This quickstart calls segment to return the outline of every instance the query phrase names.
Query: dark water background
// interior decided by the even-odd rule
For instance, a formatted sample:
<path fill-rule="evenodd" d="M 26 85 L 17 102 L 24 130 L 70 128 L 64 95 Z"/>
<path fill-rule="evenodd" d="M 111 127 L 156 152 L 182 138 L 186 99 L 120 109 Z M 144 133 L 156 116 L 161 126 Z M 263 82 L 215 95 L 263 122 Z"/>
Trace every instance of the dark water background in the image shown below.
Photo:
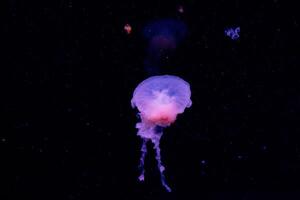
<path fill-rule="evenodd" d="M 300 32 L 297 6 L 284 1 L 183 1 L 77 1 L 25 1 L 9 0 L 5 7 L 2 42 L 4 50 L 1 68 L 2 73 L 1 96 L 5 119 L 1 130 L 1 144 L 8 166 L 9 180 L 1 193 L 9 192 L 9 199 L 85 199 L 241 199 L 245 200 L 264 199 L 299 199 L 300 160 L 299 117 L 300 108 L 299 61 Z M 146 181 L 142 184 L 137 182 L 141 140 L 136 135 L 135 124 L 138 120 L 135 110 L 131 109 L 130 102 L 134 88 L 148 76 L 143 65 L 146 55 L 146 44 L 141 35 L 142 28 L 151 20 L 166 18 L 182 19 L 188 26 L 188 36 L 177 48 L 173 55 L 163 62 L 162 73 L 180 76 L 191 84 L 193 106 L 178 117 L 176 123 L 166 129 L 161 141 L 162 157 L 166 170 L 166 177 L 174 192 L 167 194 L 161 185 L 152 147 L 148 146 L 150 151 L 146 159 Z M 234 41 L 224 35 L 224 28 L 237 26 L 241 27 L 240 38 Z M 133 27 L 132 34 L 128 35 L 122 29 L 127 22 Z M 184 5 L 184 14 L 177 11 L 177 5 Z"/>

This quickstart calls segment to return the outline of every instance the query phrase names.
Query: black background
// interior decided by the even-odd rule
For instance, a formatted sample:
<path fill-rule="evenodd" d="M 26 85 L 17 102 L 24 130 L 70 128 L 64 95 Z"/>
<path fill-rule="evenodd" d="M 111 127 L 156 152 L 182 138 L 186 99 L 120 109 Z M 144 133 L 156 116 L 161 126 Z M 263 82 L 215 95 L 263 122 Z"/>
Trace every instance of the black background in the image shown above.
<path fill-rule="evenodd" d="M 26 1 L 8 0 L 2 24 L 4 55 L 1 66 L 3 107 L 5 118 L 1 139 L 1 146 L 12 147 L 4 153 L 9 159 L 9 171 L 11 176 L 4 189 L 10 192 L 8 199 L 132 199 L 260 199 L 299 199 L 300 158 L 299 121 L 300 102 L 299 85 L 299 21 L 297 17 L 298 7 L 282 0 L 266 1 L 152 1 L 73 1 L 69 0 L 53 1 Z M 172 56 L 163 63 L 162 74 L 173 74 L 181 77 L 191 84 L 193 106 L 182 114 L 173 125 L 166 129 L 161 140 L 162 159 L 166 169 L 166 178 L 174 192 L 168 194 L 161 185 L 152 147 L 148 146 L 149 153 L 146 159 L 146 179 L 144 183 L 137 182 L 141 140 L 136 135 L 137 111 L 131 108 L 130 103 L 133 91 L 140 82 L 148 77 L 143 65 L 146 54 L 147 44 L 140 31 L 149 21 L 164 18 L 180 19 L 188 25 L 188 36 L 178 47 Z M 224 28 L 241 26 L 240 38 L 235 41 L 225 36 Z M 132 33 L 128 35 L 123 29 L 126 22 L 132 26 Z M 179 13 L 177 8 L 181 4 L 184 8 L 184 13 Z"/>

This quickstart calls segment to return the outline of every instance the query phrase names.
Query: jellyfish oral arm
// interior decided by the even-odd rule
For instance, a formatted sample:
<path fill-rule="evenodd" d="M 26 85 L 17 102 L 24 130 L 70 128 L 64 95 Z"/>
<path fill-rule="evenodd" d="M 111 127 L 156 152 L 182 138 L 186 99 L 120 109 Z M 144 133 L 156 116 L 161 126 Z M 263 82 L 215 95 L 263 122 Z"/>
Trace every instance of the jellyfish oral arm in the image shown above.
<path fill-rule="evenodd" d="M 143 139 L 143 143 L 141 149 L 141 154 L 139 168 L 141 172 L 141 173 L 138 179 L 141 181 L 144 181 L 144 172 L 145 174 L 144 163 L 145 157 L 147 153 L 147 141 L 148 141 L 147 139 Z"/>
<path fill-rule="evenodd" d="M 141 171 L 139 177 L 138 176 L 139 181 L 144 181 L 144 175 L 145 171 L 144 166 L 144 160 L 147 153 L 147 147 L 146 145 L 149 140 L 154 144 L 154 148 L 156 152 L 156 159 L 161 178 L 161 182 L 162 184 L 168 192 L 171 192 L 171 188 L 168 185 L 165 178 L 164 172 L 165 168 L 162 164 L 159 143 L 160 145 L 160 139 L 163 133 L 161 130 L 161 132 L 156 131 L 156 127 L 158 126 L 152 123 L 148 124 L 148 123 L 144 121 L 145 122 L 141 121 L 143 122 L 138 123 L 136 127 L 139 129 L 138 134 L 141 138 L 142 138 L 143 142 L 141 149 L 141 155 L 140 159 L 139 170 Z"/>

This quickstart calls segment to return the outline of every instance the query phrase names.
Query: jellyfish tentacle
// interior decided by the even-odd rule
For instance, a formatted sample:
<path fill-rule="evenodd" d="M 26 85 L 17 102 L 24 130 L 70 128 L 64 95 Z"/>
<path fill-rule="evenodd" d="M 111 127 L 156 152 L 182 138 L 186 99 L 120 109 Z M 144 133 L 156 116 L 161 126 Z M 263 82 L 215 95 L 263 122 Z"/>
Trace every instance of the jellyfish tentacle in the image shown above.
<path fill-rule="evenodd" d="M 143 143 L 141 149 L 141 155 L 140 160 L 139 167 L 138 167 L 141 172 L 139 178 L 138 176 L 139 181 L 144 181 L 144 172 L 145 174 L 144 163 L 145 157 L 147 153 L 147 141 L 148 141 L 147 139 L 143 139 Z"/>
<path fill-rule="evenodd" d="M 156 152 L 156 157 L 155 157 L 157 161 L 157 166 L 160 172 L 161 182 L 162 184 L 168 192 L 171 192 L 172 191 L 170 187 L 168 185 L 166 181 L 166 179 L 164 173 L 165 168 L 162 163 L 161 158 L 159 143 L 159 141 L 154 143 L 154 148 Z"/>

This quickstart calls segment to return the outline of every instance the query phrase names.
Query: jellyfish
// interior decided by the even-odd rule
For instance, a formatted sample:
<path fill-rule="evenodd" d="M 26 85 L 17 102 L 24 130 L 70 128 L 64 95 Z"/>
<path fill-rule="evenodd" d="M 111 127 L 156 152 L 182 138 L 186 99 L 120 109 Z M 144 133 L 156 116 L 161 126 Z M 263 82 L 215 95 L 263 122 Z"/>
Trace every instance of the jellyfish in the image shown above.
<path fill-rule="evenodd" d="M 148 42 L 148 49 L 146 58 L 145 63 L 146 70 L 151 73 L 158 73 L 162 58 L 168 58 L 170 54 L 174 51 L 179 43 L 186 37 L 187 33 L 187 27 L 182 21 L 174 19 L 163 19 L 161 20 L 154 21 L 145 26 L 143 30 L 143 34 L 145 38 Z"/>
<path fill-rule="evenodd" d="M 171 192 L 171 188 L 167 184 L 164 174 L 165 167 L 163 165 L 161 160 L 160 147 L 160 140 L 163 134 L 163 129 L 175 122 L 177 115 L 183 113 L 185 109 L 192 106 L 190 86 L 187 82 L 177 76 L 169 75 L 161 75 L 159 76 L 153 76 L 140 83 L 134 91 L 131 103 L 132 107 L 138 109 L 141 121 L 135 125 L 138 130 L 137 134 L 143 141 L 141 149 L 141 154 L 139 166 L 140 171 L 139 181 L 144 181 L 144 176 L 145 172 L 144 165 L 144 160 L 147 153 L 147 142 L 151 142 L 153 143 L 156 154 L 157 165 L 160 173 L 161 183 L 168 192 Z"/>
<path fill-rule="evenodd" d="M 239 38 L 240 28 L 241 27 L 236 27 L 235 29 L 233 28 L 224 29 L 226 30 L 224 31 L 226 36 L 230 37 L 232 40 L 237 40 Z"/>
<path fill-rule="evenodd" d="M 178 5 L 180 6 L 177 6 L 177 11 L 182 14 L 183 12 L 184 14 L 184 7 L 182 5 Z"/>

